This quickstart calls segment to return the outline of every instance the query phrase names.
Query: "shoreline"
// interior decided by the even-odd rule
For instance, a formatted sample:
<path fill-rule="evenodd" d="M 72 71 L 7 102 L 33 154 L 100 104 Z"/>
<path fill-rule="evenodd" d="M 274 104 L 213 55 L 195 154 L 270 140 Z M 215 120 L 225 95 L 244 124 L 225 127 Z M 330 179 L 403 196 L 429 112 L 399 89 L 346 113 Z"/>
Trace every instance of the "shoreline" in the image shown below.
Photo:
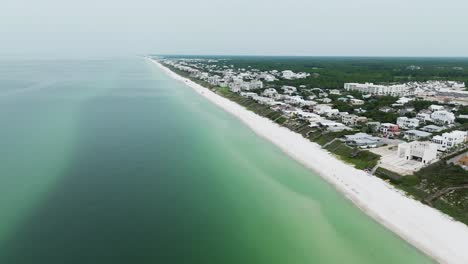
<path fill-rule="evenodd" d="M 435 260 L 441 263 L 468 263 L 468 251 L 466 247 L 468 243 L 468 227 L 437 210 L 405 196 L 402 192 L 377 177 L 372 176 L 345 163 L 323 149 L 319 145 L 308 140 L 301 135 L 277 124 L 266 118 L 260 116 L 238 104 L 225 98 L 194 82 L 173 72 L 155 60 L 146 58 L 156 65 L 165 73 L 174 79 L 182 82 L 213 103 L 240 120 L 258 135 L 266 139 L 278 147 L 286 154 L 314 172 L 319 174 L 322 178 L 332 185 L 363 212 L 409 243 Z"/>

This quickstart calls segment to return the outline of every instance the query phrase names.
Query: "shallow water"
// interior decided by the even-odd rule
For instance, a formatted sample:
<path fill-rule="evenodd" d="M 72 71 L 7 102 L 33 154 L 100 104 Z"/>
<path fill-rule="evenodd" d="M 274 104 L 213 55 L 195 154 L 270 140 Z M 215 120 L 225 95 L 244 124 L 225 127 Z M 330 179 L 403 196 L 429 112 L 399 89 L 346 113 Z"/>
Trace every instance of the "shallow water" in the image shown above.
<path fill-rule="evenodd" d="M 236 119 L 199 96 L 189 88 L 165 76 L 158 68 L 142 59 L 84 61 L 0 61 L 0 213 L 0 263 L 16 264 L 31 263 L 261 263 L 431 263 L 431 260 L 363 214 L 319 177 L 289 158 L 269 143 L 257 136 Z"/>

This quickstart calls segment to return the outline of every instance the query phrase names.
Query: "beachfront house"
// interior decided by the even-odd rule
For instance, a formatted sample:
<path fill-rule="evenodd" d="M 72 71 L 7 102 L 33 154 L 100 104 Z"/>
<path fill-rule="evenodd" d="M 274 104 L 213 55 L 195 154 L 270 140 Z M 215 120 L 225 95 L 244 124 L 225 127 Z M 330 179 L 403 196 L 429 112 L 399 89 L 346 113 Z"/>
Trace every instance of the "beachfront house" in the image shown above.
<path fill-rule="evenodd" d="M 343 124 L 350 126 L 355 126 L 359 124 L 363 124 L 367 122 L 367 118 L 365 117 L 358 116 L 353 114 L 346 114 L 341 116 L 341 120 Z"/>
<path fill-rule="evenodd" d="M 325 127 L 328 131 L 333 132 L 339 132 L 347 130 L 353 130 L 341 123 L 336 122 L 331 120 L 327 120 L 325 119 L 318 122 L 317 122 L 320 126 Z"/>
<path fill-rule="evenodd" d="M 407 143 L 402 143 L 398 145 L 398 157 L 405 160 L 413 160 L 418 161 L 424 164 L 430 164 L 437 159 L 437 145 L 433 143 L 429 142 L 424 142 L 415 141 Z"/>
<path fill-rule="evenodd" d="M 346 144 L 350 146 L 367 147 L 367 148 L 379 146 L 383 144 L 382 139 L 378 137 L 375 137 L 365 133 L 357 133 L 353 135 L 346 135 L 344 136 Z"/>
<path fill-rule="evenodd" d="M 432 142 L 437 145 L 438 150 L 441 151 L 445 151 L 449 149 L 465 142 L 466 142 L 467 138 L 467 131 L 463 131 L 455 130 L 455 131 L 444 133 L 441 135 L 434 136 L 432 139 Z"/>

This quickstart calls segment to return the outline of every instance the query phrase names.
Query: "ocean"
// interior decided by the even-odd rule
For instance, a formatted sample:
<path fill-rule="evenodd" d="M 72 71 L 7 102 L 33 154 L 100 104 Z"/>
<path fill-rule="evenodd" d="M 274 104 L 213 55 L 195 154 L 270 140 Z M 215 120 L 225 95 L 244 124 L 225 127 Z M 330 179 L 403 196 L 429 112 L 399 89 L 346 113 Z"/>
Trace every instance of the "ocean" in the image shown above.
<path fill-rule="evenodd" d="M 191 89 L 167 76 L 153 64 L 140 58 L 123 59 L 69 60 L 0 60 L 0 263 L 11 264 L 97 263 L 102 264 L 139 263 L 266 263 L 359 263 L 434 263 L 430 259 L 367 216 L 317 175 L 291 159 L 270 143 L 256 135 L 238 120 L 204 99 Z"/>

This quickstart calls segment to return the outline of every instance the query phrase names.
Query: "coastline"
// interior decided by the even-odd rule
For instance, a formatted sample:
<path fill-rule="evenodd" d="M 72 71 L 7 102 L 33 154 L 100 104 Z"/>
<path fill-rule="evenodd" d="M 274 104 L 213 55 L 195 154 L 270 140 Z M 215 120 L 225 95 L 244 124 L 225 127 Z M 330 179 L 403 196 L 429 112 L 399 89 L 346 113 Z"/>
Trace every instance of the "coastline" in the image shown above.
<path fill-rule="evenodd" d="M 359 170 L 339 160 L 315 143 L 311 142 L 300 135 L 265 118 L 258 115 L 194 82 L 175 73 L 155 60 L 147 58 L 158 66 L 167 74 L 174 79 L 182 82 L 213 103 L 239 119 L 257 134 L 274 144 L 291 157 L 313 171 L 317 173 L 357 206 L 364 212 L 408 242 L 440 263 L 468 263 L 468 252 L 465 247 L 468 243 L 468 227 L 461 223 L 455 221 L 439 211 L 407 197 L 389 184 L 378 178 L 367 175 L 364 171 Z"/>

